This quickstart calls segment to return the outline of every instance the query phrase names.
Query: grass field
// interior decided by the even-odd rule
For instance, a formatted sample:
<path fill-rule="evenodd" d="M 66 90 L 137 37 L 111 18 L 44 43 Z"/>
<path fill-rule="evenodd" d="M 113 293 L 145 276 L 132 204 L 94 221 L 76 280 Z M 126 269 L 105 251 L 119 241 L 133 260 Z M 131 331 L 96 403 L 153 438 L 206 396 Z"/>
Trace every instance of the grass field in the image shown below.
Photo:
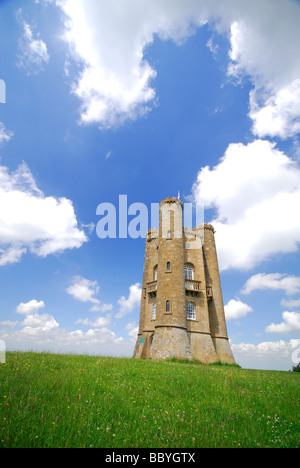
<path fill-rule="evenodd" d="M 127 447 L 160 448 L 229 447 L 300 447 L 300 428 L 300 374 L 287 372 L 244 370 L 236 366 L 207 365 L 174 361 L 157 362 L 129 359 L 25 353 L 8 353 L 6 364 L 0 365 L 0 447 L 95 447 L 116 448 Z"/>

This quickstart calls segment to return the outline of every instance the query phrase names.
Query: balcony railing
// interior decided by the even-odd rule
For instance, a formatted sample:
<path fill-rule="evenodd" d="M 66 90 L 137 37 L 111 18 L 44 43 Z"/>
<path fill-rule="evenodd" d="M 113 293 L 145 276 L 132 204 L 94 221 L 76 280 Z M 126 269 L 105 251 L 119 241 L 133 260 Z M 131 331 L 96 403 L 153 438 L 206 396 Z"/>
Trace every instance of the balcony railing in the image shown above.
<path fill-rule="evenodd" d="M 200 292 L 201 290 L 201 281 L 191 280 L 187 280 L 186 278 L 185 283 L 185 289 L 191 291 Z M 156 293 L 157 291 L 157 281 L 147 282 L 147 293 Z"/>
<path fill-rule="evenodd" d="M 201 281 L 191 280 L 189 279 L 188 281 L 186 278 L 185 283 L 185 288 L 186 290 L 200 292 L 201 290 Z"/>

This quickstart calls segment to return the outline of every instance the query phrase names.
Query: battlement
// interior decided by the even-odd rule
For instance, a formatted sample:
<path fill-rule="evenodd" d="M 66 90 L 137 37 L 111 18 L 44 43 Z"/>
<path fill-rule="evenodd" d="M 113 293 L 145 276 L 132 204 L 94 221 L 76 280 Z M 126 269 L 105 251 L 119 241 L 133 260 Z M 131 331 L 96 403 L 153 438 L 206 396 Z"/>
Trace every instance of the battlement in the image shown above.
<path fill-rule="evenodd" d="M 203 225 L 199 225 L 193 228 L 189 228 L 189 227 L 184 228 L 185 233 L 186 232 L 190 232 L 196 234 L 200 232 L 204 232 L 202 231 L 207 230 L 214 232 L 212 233 L 215 233 L 215 230 L 213 226 L 209 224 L 205 224 Z"/>
<path fill-rule="evenodd" d="M 172 198 L 168 197 L 164 199 L 160 202 L 160 207 L 164 204 L 174 204 L 172 203 L 180 204 L 183 209 L 183 203 L 180 199 L 173 197 Z"/>
<path fill-rule="evenodd" d="M 159 237 L 159 230 L 155 228 L 151 229 L 150 228 L 147 232 L 147 237 L 146 235 L 147 242 L 151 242 L 152 240 L 160 238 Z"/>

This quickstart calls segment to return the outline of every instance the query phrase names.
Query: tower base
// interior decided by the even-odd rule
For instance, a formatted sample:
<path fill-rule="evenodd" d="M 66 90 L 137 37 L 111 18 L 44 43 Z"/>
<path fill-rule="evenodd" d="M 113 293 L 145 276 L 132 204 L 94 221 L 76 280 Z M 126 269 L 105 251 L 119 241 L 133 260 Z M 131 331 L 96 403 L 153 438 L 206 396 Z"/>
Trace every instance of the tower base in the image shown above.
<path fill-rule="evenodd" d="M 157 360 L 161 360 L 170 359 L 174 357 L 180 359 L 191 359 L 193 358 L 191 353 L 189 340 L 187 330 L 183 328 L 171 327 L 157 327 L 155 331 L 152 344 L 150 350 L 150 358 Z"/>
<path fill-rule="evenodd" d="M 190 345 L 191 351 L 193 358 L 203 363 L 207 364 L 219 361 L 212 339 L 211 335 L 207 333 L 196 333 L 190 332 L 189 335 Z"/>
<path fill-rule="evenodd" d="M 227 337 L 212 337 L 213 340 L 217 355 L 219 361 L 223 363 L 230 364 L 235 364 L 235 360 Z"/>

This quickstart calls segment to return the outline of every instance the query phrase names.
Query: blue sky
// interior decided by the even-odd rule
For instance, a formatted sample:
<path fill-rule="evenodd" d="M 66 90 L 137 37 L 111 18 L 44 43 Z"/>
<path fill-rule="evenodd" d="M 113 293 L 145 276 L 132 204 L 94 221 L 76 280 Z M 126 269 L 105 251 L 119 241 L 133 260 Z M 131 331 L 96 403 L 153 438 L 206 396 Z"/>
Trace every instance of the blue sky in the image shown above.
<path fill-rule="evenodd" d="M 9 349 L 107 354 L 132 356 L 139 316 L 139 299 L 144 257 L 145 239 L 98 239 L 96 207 L 105 201 L 118 207 L 119 195 L 128 195 L 128 205 L 139 201 L 148 207 L 168 196 L 176 196 L 179 189 L 183 201 L 196 201 L 205 205 L 205 220 L 215 226 L 228 331 L 236 361 L 246 367 L 288 370 L 299 355 L 300 321 L 300 274 L 299 269 L 300 207 L 300 115 L 299 2 L 288 0 L 221 1 L 217 0 L 152 0 L 95 1 L 91 0 L 32 0 L 0 2 L 0 78 L 5 84 L 5 98 L 0 105 L 0 337 Z"/>

